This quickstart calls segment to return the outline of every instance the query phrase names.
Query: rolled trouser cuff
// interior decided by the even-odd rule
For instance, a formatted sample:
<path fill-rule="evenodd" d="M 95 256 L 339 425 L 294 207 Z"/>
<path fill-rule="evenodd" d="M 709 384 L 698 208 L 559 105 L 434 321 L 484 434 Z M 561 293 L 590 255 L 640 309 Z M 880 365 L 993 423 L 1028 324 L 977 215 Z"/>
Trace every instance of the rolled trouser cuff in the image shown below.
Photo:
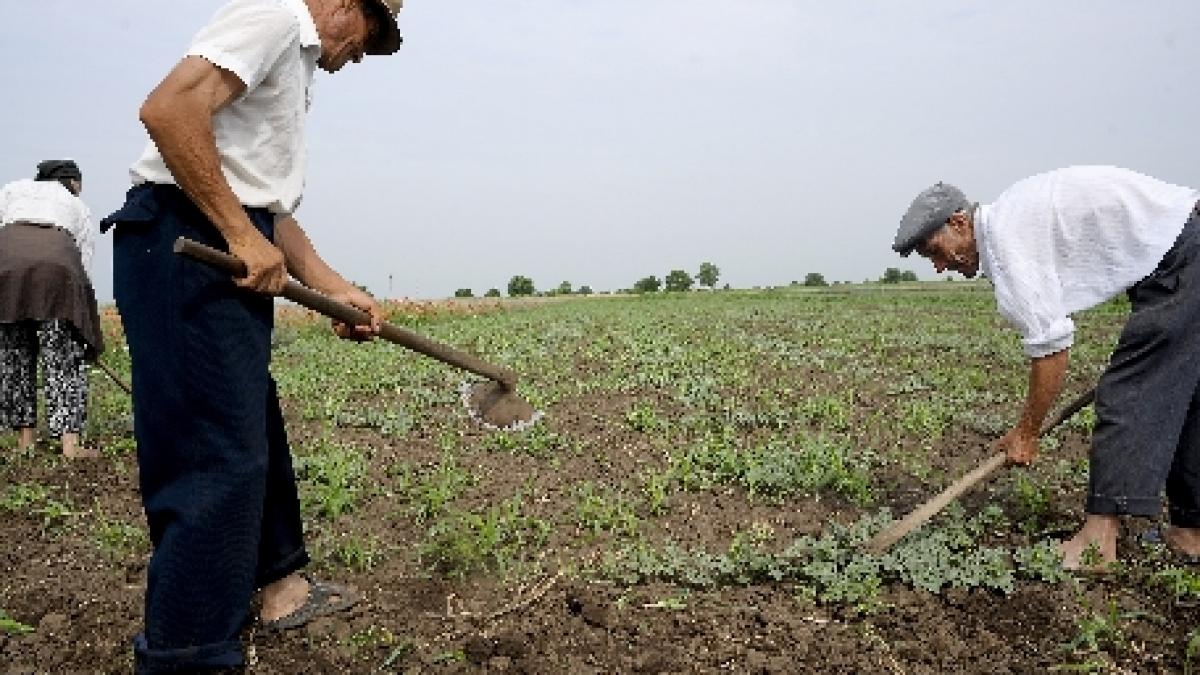
<path fill-rule="evenodd" d="M 1200 510 L 1180 508 L 1170 506 L 1168 510 L 1169 516 L 1169 521 L 1172 526 L 1193 529 L 1200 529 Z"/>
<path fill-rule="evenodd" d="M 244 663 L 243 650 L 239 641 L 231 641 L 173 649 L 151 649 L 142 633 L 134 637 L 135 671 L 138 675 L 149 675 L 160 673 L 194 672 L 198 670 L 240 667 Z"/>
<path fill-rule="evenodd" d="M 260 571 L 256 584 L 259 589 L 299 571 L 308 565 L 311 560 L 305 548 L 301 548 L 269 567 Z"/>
<path fill-rule="evenodd" d="M 1086 512 L 1095 515 L 1125 515 L 1141 517 L 1155 517 L 1161 513 L 1162 501 L 1159 497 L 1137 497 L 1115 496 L 1091 494 L 1087 498 Z"/>

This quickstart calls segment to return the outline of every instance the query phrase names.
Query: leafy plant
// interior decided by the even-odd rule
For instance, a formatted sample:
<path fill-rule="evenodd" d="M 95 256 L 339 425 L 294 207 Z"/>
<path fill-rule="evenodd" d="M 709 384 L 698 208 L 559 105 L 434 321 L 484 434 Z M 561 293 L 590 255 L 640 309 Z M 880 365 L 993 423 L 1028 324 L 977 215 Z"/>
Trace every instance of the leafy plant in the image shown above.
<path fill-rule="evenodd" d="M 799 406 L 801 416 L 812 423 L 824 427 L 843 432 L 849 428 L 849 408 L 840 396 L 831 394 L 814 396 L 804 399 Z"/>
<path fill-rule="evenodd" d="M 1034 546 L 1018 548 L 1014 555 L 1014 560 L 1019 571 L 1027 577 L 1049 583 L 1057 583 L 1069 578 L 1071 574 L 1062 567 L 1062 556 L 1055 544 L 1051 542 L 1040 542 Z"/>
<path fill-rule="evenodd" d="M 1152 579 L 1157 583 L 1164 586 L 1173 593 L 1177 601 L 1193 601 L 1200 600 L 1200 574 L 1189 569 L 1171 566 L 1154 573 Z"/>
<path fill-rule="evenodd" d="M 518 496 L 480 512 L 452 511 L 435 521 L 429 529 L 420 548 L 420 557 L 429 566 L 449 575 L 462 577 L 472 571 L 490 569 L 508 570 L 530 549 L 540 546 L 544 543 L 551 529 L 546 521 L 522 514 L 522 499 Z"/>
<path fill-rule="evenodd" d="M 20 635 L 34 632 L 34 628 L 15 619 L 10 617 L 5 610 L 0 609 L 0 631 L 8 635 Z"/>
<path fill-rule="evenodd" d="M 340 539 L 335 545 L 332 551 L 333 558 L 344 566 L 355 571 L 364 572 L 376 566 L 384 555 L 383 547 L 375 537 L 363 537 L 351 535 Z"/>
<path fill-rule="evenodd" d="M 592 482 L 584 482 L 577 490 L 576 523 L 583 530 L 588 532 L 594 536 L 602 533 L 609 532 L 622 536 L 633 536 L 638 533 L 641 523 L 634 509 L 632 502 L 617 492 L 599 489 Z"/>
<path fill-rule="evenodd" d="M 670 597 L 654 602 L 644 604 L 642 608 L 651 609 L 666 609 L 676 611 L 686 609 L 687 605 L 683 596 L 678 597 Z"/>
<path fill-rule="evenodd" d="M 1013 495 L 1016 500 L 1020 530 L 1026 534 L 1031 534 L 1042 528 L 1050 503 L 1050 490 L 1048 485 L 1034 477 L 1030 477 L 1026 472 L 1018 473 L 1013 485 Z"/>
<path fill-rule="evenodd" d="M 356 652 L 372 650 L 382 647 L 390 647 L 397 642 L 396 636 L 386 627 L 373 625 L 349 635 L 344 642 Z"/>
<path fill-rule="evenodd" d="M 74 510 L 70 503 L 51 498 L 46 498 L 40 507 L 31 509 L 30 513 L 42 516 L 42 533 L 49 533 L 59 532 L 65 527 L 69 518 L 84 515 Z"/>
<path fill-rule="evenodd" d="M 904 404 L 899 421 L 900 427 L 910 434 L 922 439 L 938 439 L 943 436 L 953 417 L 953 410 L 938 398 L 929 399 L 913 399 Z"/>
<path fill-rule="evenodd" d="M 301 502 L 305 508 L 329 519 L 335 519 L 354 508 L 363 490 L 362 486 L 366 473 L 366 462 L 361 453 L 351 446 L 326 441 L 322 441 L 309 446 L 305 454 L 297 458 L 295 469 L 297 476 L 301 481 Z"/>
<path fill-rule="evenodd" d="M 93 539 L 104 555 L 113 561 L 121 561 L 131 556 L 146 553 L 149 548 L 149 539 L 144 529 L 126 522 L 107 516 L 98 505 L 94 511 L 95 523 L 93 527 Z"/>
<path fill-rule="evenodd" d="M 646 403 L 638 403 L 625 413 L 625 420 L 630 427 L 639 432 L 652 432 L 657 430 L 663 426 L 663 422 L 658 417 L 653 407 Z"/>
<path fill-rule="evenodd" d="M 871 500 L 870 479 L 870 453 L 861 453 L 855 458 L 846 446 L 824 437 L 798 436 L 791 447 L 775 441 L 740 451 L 730 444 L 731 436 L 727 433 L 711 434 L 681 455 L 671 458 L 671 470 L 685 490 L 705 489 L 717 484 L 730 484 L 743 486 L 751 496 L 775 501 L 797 494 L 814 494 L 828 488 L 860 503 Z"/>
<path fill-rule="evenodd" d="M 1190 675 L 1194 672 L 1193 661 L 1200 652 L 1200 628 L 1194 628 L 1189 632 L 1185 650 L 1185 675 Z"/>
<path fill-rule="evenodd" d="M 672 483 L 674 479 L 670 471 L 649 471 L 645 474 L 642 490 L 649 513 L 656 516 L 663 515 L 667 510 L 667 505 Z"/>
<path fill-rule="evenodd" d="M 8 512 L 18 512 L 29 509 L 46 499 L 50 493 L 46 487 L 36 483 L 23 483 L 10 486 L 0 498 L 0 510 Z"/>
<path fill-rule="evenodd" d="M 1125 616 L 1118 609 L 1115 601 L 1110 601 L 1106 611 L 1098 613 L 1089 609 L 1076 623 L 1077 633 L 1070 642 L 1065 645 L 1066 649 L 1074 653 L 1091 654 L 1123 647 L 1125 643 L 1125 636 L 1120 622 Z"/>
<path fill-rule="evenodd" d="M 457 462 L 452 455 L 445 454 L 437 465 L 417 473 L 407 465 L 401 465 L 393 469 L 393 473 L 400 474 L 399 488 L 402 498 L 409 502 L 413 513 L 419 522 L 424 522 L 442 515 L 451 503 L 456 499 L 469 487 L 475 484 L 476 480 L 472 474 L 458 466 Z"/>

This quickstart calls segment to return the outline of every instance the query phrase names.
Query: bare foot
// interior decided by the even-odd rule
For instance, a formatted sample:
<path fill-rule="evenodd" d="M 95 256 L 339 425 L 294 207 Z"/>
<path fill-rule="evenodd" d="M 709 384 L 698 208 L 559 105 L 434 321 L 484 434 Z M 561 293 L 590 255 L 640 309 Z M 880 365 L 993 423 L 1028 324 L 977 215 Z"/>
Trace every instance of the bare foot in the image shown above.
<path fill-rule="evenodd" d="M 1200 556 L 1200 529 L 1171 526 L 1163 529 L 1163 539 L 1168 548 L 1176 552 L 1191 556 Z"/>
<path fill-rule="evenodd" d="M 310 583 L 296 572 L 282 579 L 266 586 L 262 590 L 262 608 L 260 612 L 260 620 L 265 623 L 277 620 L 292 613 L 303 605 L 308 596 Z"/>
<path fill-rule="evenodd" d="M 19 431 L 19 435 L 17 447 L 17 451 L 24 452 L 33 449 L 36 443 L 36 430 L 33 428 L 21 428 Z"/>
<path fill-rule="evenodd" d="M 1107 571 L 1108 566 L 1117 562 L 1116 551 L 1117 538 L 1120 532 L 1119 519 L 1115 516 L 1090 514 L 1082 527 L 1071 539 L 1059 543 L 1059 550 L 1063 557 L 1063 569 L 1097 572 Z"/>
<path fill-rule="evenodd" d="M 80 445 L 79 433 L 65 433 L 62 438 L 62 451 L 64 456 L 68 458 L 90 458 L 99 457 L 100 453 L 95 449 Z"/>

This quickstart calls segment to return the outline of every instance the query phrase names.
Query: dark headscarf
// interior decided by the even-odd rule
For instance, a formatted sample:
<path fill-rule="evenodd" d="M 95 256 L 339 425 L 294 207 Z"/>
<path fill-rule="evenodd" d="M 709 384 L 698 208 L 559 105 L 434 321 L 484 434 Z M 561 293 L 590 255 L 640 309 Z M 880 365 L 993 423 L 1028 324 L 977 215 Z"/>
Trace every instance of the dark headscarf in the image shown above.
<path fill-rule="evenodd" d="M 82 180 L 82 174 L 76 163 L 72 160 L 44 160 L 37 165 L 37 173 L 34 180 L 39 181 L 57 180 L 74 195 L 75 191 L 68 181 L 73 180 Z"/>

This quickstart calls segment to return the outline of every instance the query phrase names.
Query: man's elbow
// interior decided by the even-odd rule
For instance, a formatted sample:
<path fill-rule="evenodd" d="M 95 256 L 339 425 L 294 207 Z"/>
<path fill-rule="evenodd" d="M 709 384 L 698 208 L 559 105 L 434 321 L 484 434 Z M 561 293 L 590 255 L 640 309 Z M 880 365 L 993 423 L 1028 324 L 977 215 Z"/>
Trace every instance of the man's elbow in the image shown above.
<path fill-rule="evenodd" d="M 163 131 L 171 126 L 178 117 L 178 105 L 173 102 L 169 96 L 165 96 L 156 90 L 143 103 L 139 110 L 139 119 L 152 138 L 157 138 Z"/>
<path fill-rule="evenodd" d="M 143 103 L 139 110 L 139 119 L 142 124 L 153 136 L 156 129 L 160 127 L 167 116 L 166 106 L 151 95 Z"/>

